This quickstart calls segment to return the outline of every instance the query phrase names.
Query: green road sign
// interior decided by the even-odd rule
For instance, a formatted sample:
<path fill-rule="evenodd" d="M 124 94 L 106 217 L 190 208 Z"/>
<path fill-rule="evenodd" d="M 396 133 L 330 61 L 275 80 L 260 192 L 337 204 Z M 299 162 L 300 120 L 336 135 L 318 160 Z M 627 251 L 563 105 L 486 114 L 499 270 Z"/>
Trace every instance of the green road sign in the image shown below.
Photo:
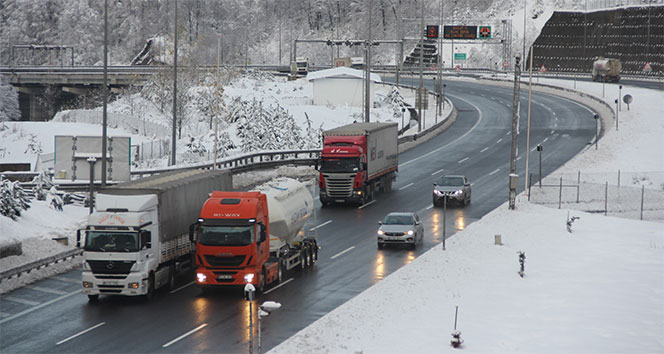
<path fill-rule="evenodd" d="M 454 60 L 457 61 L 465 61 L 466 59 L 466 53 L 454 53 Z"/>

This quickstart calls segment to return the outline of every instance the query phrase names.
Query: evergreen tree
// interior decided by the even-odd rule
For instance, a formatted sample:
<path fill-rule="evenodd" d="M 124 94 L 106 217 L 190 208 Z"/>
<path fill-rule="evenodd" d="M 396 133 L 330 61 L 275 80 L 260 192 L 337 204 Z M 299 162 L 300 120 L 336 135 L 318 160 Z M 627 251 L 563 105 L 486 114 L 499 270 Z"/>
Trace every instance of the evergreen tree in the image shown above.
<path fill-rule="evenodd" d="M 14 220 L 21 216 L 21 210 L 27 210 L 30 206 L 30 201 L 24 191 L 18 184 L 18 182 L 11 182 L 0 175 L 0 214 L 8 217 Z"/>

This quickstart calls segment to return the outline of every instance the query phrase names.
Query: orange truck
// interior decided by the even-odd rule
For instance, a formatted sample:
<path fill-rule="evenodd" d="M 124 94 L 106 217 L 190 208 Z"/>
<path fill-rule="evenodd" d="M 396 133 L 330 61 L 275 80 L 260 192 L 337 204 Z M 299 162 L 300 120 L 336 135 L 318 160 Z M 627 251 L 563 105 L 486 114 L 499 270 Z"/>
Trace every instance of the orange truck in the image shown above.
<path fill-rule="evenodd" d="M 216 287 L 254 285 L 259 291 L 263 291 L 267 285 L 281 281 L 285 272 L 294 268 L 306 268 L 312 266 L 317 259 L 318 249 L 316 237 L 305 233 L 304 227 L 313 210 L 314 202 L 311 194 L 306 185 L 296 180 L 288 178 L 278 178 L 248 192 L 235 192 L 213 191 L 203 205 L 197 222 L 191 225 L 190 238 L 195 246 L 196 272 L 196 285 L 204 291 Z"/>

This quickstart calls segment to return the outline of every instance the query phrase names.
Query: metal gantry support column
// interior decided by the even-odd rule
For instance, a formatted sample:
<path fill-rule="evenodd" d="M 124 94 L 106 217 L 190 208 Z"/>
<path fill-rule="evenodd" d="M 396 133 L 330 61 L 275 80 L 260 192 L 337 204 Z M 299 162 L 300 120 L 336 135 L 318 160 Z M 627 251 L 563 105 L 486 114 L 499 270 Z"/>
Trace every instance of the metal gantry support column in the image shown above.
<path fill-rule="evenodd" d="M 518 185 L 519 184 L 512 180 L 517 178 L 516 171 L 516 160 L 518 153 L 517 139 L 518 135 L 519 102 L 520 103 L 519 97 L 520 79 L 520 58 L 518 55 L 515 59 L 514 86 L 513 101 L 513 109 L 512 122 L 511 139 L 512 137 L 511 146 L 510 162 L 509 189 L 509 209 L 515 209 L 516 190 Z"/>

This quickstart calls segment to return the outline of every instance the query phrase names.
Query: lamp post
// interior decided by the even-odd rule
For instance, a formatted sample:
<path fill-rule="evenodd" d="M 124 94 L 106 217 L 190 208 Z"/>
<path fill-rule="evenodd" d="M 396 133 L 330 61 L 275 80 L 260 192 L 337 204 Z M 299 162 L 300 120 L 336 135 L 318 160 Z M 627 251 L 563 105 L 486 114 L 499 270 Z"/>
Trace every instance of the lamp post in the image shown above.
<path fill-rule="evenodd" d="M 105 188 L 106 182 L 106 168 L 107 160 L 106 156 L 107 152 L 107 113 L 108 91 L 108 18 L 108 0 L 105 0 L 104 5 L 104 49 L 103 72 L 103 104 L 102 127 L 102 151 L 101 158 L 102 162 L 101 175 L 101 186 Z"/>
<path fill-rule="evenodd" d="M 593 114 L 595 115 L 593 116 L 596 122 L 596 130 L 595 141 L 595 145 L 596 151 L 598 148 L 598 140 L 599 122 L 599 117 L 597 114 Z"/>
<path fill-rule="evenodd" d="M 621 110 L 621 105 L 620 101 L 621 97 L 622 97 L 621 92 L 623 86 L 621 85 L 619 85 L 618 103 L 618 109 Z"/>
<path fill-rule="evenodd" d="M 272 301 L 266 301 L 261 305 L 259 306 L 258 313 L 258 336 L 257 334 L 258 340 L 258 354 L 262 354 L 261 330 L 262 324 L 262 318 L 267 316 L 273 311 L 277 310 L 281 307 L 280 303 Z"/>
<path fill-rule="evenodd" d="M 541 179 L 542 173 L 542 152 L 543 148 L 541 144 L 538 144 L 537 146 L 537 150 L 539 153 L 539 172 L 538 176 L 539 186 L 541 189 L 542 185 Z"/>
<path fill-rule="evenodd" d="M 615 99 L 614 101 L 616 105 L 616 111 L 615 115 L 616 125 L 616 131 L 618 131 L 619 123 L 619 108 L 618 110 L 619 104 L 620 99 Z"/>
<path fill-rule="evenodd" d="M 444 194 L 443 199 L 443 238 L 442 242 L 443 246 L 443 250 L 446 250 L 445 240 L 446 236 L 446 220 L 447 200 L 447 194 Z"/>
<path fill-rule="evenodd" d="M 405 127 L 404 122 L 405 108 L 403 107 L 401 108 L 402 114 L 402 122 L 401 129 L 403 130 Z"/>
<path fill-rule="evenodd" d="M 94 166 L 97 160 L 95 157 L 91 156 L 87 159 L 87 163 L 88 161 L 90 165 L 90 175 L 89 196 L 89 214 L 93 214 L 94 204 Z"/>

